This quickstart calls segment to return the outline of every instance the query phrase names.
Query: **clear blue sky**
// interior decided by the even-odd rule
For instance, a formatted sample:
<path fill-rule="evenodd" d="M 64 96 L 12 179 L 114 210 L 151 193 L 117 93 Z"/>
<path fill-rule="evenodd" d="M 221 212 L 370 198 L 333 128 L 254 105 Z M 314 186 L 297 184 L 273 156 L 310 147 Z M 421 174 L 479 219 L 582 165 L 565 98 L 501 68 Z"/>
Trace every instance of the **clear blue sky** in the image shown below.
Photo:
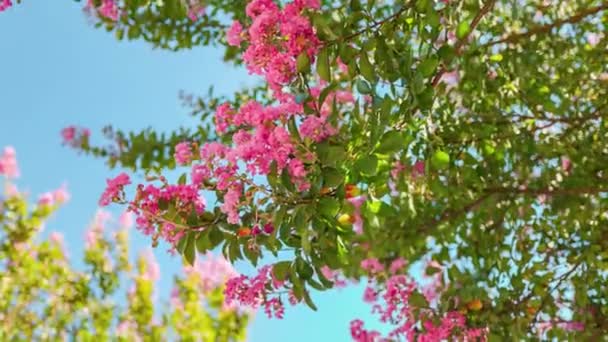
<path fill-rule="evenodd" d="M 72 196 L 70 203 L 61 209 L 48 225 L 47 232 L 54 230 L 64 233 L 73 260 L 78 260 L 82 254 L 84 230 L 96 210 L 96 204 L 106 179 L 118 171 L 110 172 L 101 160 L 83 156 L 61 146 L 59 132 L 65 126 L 75 124 L 91 128 L 94 140 L 104 125 L 109 123 L 126 130 L 151 126 L 161 130 L 170 130 L 180 126 L 193 124 L 180 104 L 177 94 L 180 89 L 201 94 L 213 83 L 217 92 L 226 94 L 254 81 L 246 72 L 222 64 L 220 51 L 207 47 L 176 53 L 154 50 L 144 42 L 117 42 L 112 34 L 92 28 L 81 11 L 82 4 L 69 0 L 57 1 L 27 1 L 0 14 L 0 146 L 12 145 L 16 148 L 22 174 L 19 184 L 36 194 L 57 188 L 63 181 L 67 182 Z M 369 317 L 369 307 L 361 303 L 362 287 L 357 287 L 313 295 L 320 309 L 316 313 L 303 306 L 288 309 L 283 320 L 268 320 L 261 311 L 250 328 L 249 341 L 257 342 L 292 341 L 349 341 L 349 320 L 358 317 Z M 181 268 L 181 259 L 167 255 L 163 248 L 154 251 L 163 272 L 159 293 L 161 299 L 167 297 L 173 273 Z M 150 241 L 134 230 L 130 235 L 136 249 L 146 248 Z M 251 271 L 248 267 L 239 266 L 241 270 Z"/>

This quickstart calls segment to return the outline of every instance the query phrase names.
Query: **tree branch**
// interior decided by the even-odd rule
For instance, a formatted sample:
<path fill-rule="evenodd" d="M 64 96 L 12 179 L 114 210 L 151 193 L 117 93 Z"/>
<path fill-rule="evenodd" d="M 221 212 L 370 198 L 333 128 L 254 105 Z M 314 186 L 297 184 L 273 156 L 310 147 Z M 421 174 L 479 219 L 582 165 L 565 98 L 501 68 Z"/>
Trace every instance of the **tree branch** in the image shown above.
<path fill-rule="evenodd" d="M 471 22 L 469 31 L 466 36 L 461 39 L 456 43 L 455 48 L 456 53 L 460 54 L 462 48 L 467 41 L 470 36 L 474 31 L 480 22 L 483 17 L 490 12 L 494 5 L 497 0 L 488 0 L 480 10 Z M 443 65 L 434 77 L 431 82 L 432 86 L 436 86 L 439 82 L 442 76 L 447 70 Z"/>
<path fill-rule="evenodd" d="M 543 34 L 550 33 L 555 28 L 561 27 L 566 24 L 573 24 L 578 22 L 591 15 L 596 14 L 608 8 L 608 2 L 605 2 L 601 5 L 585 9 L 571 17 L 561 19 L 549 24 L 534 27 L 525 32 L 517 33 L 511 35 L 504 38 L 489 42 L 480 47 L 487 47 L 503 43 L 514 43 L 522 39 L 528 38 L 537 34 Z"/>

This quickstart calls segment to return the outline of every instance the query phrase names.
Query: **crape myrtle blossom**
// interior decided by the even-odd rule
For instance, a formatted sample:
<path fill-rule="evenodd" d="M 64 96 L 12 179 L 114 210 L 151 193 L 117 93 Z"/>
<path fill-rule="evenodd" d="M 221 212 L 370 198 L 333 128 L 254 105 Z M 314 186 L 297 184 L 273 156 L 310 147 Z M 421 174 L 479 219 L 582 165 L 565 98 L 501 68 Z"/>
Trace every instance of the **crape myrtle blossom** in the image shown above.
<path fill-rule="evenodd" d="M 467 326 L 466 318 L 464 314 L 458 311 L 451 311 L 444 313 L 436 312 L 432 304 L 416 307 L 413 303 L 419 303 L 419 300 L 411 300 L 411 296 L 420 296 L 420 292 L 427 292 L 425 286 L 437 286 L 432 282 L 428 285 L 422 285 L 414 281 L 410 276 L 402 274 L 407 261 L 399 258 L 393 261 L 388 269 L 375 258 L 369 258 L 361 261 L 361 268 L 369 274 L 369 280 L 363 295 L 363 301 L 371 305 L 373 313 L 379 316 L 380 321 L 391 325 L 391 329 L 385 338 L 379 331 L 365 329 L 364 322 L 360 319 L 354 319 L 350 325 L 350 333 L 353 340 L 359 342 L 390 341 L 394 340 L 421 341 L 429 342 L 434 341 L 453 340 L 474 341 L 485 340 L 488 330 L 484 328 L 471 328 Z M 417 321 L 421 324 L 422 329 L 418 326 Z"/>
<path fill-rule="evenodd" d="M 0 12 L 2 12 L 12 6 L 12 1 L 10 0 L 0 0 Z"/>
<path fill-rule="evenodd" d="M 270 318 L 274 317 L 279 319 L 283 318 L 284 312 L 284 307 L 283 300 L 280 293 L 287 289 L 286 281 L 277 279 L 274 274 L 270 265 L 267 265 L 260 268 L 257 275 L 250 277 L 243 275 L 239 275 L 231 278 L 227 281 L 224 293 L 226 304 L 231 305 L 237 304 L 248 307 L 252 309 L 263 308 L 266 315 Z M 296 305 L 298 301 L 290 289 L 287 293 L 287 300 L 292 305 Z M 284 289 L 281 291 L 277 290 Z"/>
<path fill-rule="evenodd" d="M 71 147 L 76 148 L 82 147 L 82 145 L 87 143 L 90 136 L 90 131 L 88 128 L 73 126 L 74 125 L 63 128 L 61 131 L 61 135 L 63 140 L 63 144 Z"/>
<path fill-rule="evenodd" d="M 106 188 L 102 194 L 99 201 L 100 206 L 108 206 L 111 202 L 121 198 L 122 196 L 124 186 L 131 184 L 130 178 L 127 174 L 123 172 L 114 178 L 106 180 Z"/>
<path fill-rule="evenodd" d="M 266 106 L 252 99 L 237 108 L 228 103 L 221 104 L 216 108 L 215 122 L 218 135 L 230 133 L 231 143 L 210 142 L 203 144 L 198 152 L 196 142 L 181 142 L 175 146 L 174 158 L 177 164 L 190 167 L 190 183 L 169 186 L 165 181 L 162 186 L 139 184 L 134 201 L 130 201 L 130 209 L 136 216 L 137 226 L 146 234 L 156 239 L 161 238 L 175 246 L 188 227 L 165 217 L 167 206 L 186 216 L 194 209 L 198 214 L 202 214 L 205 208 L 203 197 L 205 191 L 215 192 L 218 199 L 217 207 L 226 215 L 228 224 L 238 225 L 251 204 L 256 192 L 261 190 L 254 182 L 254 176 L 287 173 L 298 191 L 307 191 L 311 185 L 307 178 L 309 172 L 308 166 L 314 163 L 317 157 L 305 144 L 321 142 L 337 134 L 339 128 L 336 122 L 329 123 L 333 105 L 351 106 L 356 102 L 352 92 L 344 90 L 330 90 L 322 104 L 316 105 L 326 83 L 321 82 L 310 88 L 310 97 L 307 105 L 315 108 L 315 114 L 305 114 L 304 104 L 292 94 L 283 92 L 283 87 L 289 85 L 296 76 L 296 61 L 302 53 L 313 62 L 320 43 L 307 16 L 308 11 L 319 10 L 320 2 L 312 0 L 296 0 L 281 7 L 272 0 L 255 0 L 248 3 L 246 10 L 247 22 L 235 22 L 227 33 L 226 39 L 233 46 L 247 41 L 243 58 L 250 72 L 264 76 L 278 103 Z M 109 183 L 100 203 L 105 206 L 112 200 L 120 199 L 122 185 L 115 182 Z M 294 134 L 289 127 L 295 122 L 298 131 Z M 358 219 L 357 226 L 361 230 L 362 220 Z M 355 201 L 354 206 L 360 206 L 360 202 Z"/>
<path fill-rule="evenodd" d="M 19 177 L 19 170 L 16 158 L 16 154 L 15 150 L 12 146 L 8 146 L 3 149 L 2 155 L 1 153 L 0 158 L 0 175 L 4 175 L 7 178 L 15 178 Z"/>

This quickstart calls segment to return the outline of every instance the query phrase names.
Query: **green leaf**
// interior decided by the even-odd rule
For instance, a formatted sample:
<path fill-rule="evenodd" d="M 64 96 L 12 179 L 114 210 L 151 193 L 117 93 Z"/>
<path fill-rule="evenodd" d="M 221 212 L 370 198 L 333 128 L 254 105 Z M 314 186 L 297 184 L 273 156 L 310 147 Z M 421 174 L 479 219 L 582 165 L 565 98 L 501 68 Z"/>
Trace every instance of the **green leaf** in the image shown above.
<path fill-rule="evenodd" d="M 298 73 L 305 73 L 309 71 L 310 69 L 310 57 L 309 59 L 307 52 L 303 52 L 298 55 L 296 63 Z"/>
<path fill-rule="evenodd" d="M 194 234 L 191 232 L 187 234 L 187 240 L 184 248 L 184 252 L 183 254 L 188 264 L 193 265 L 195 260 L 195 243 Z"/>
<path fill-rule="evenodd" d="M 346 265 L 348 264 L 348 252 L 346 247 L 341 237 L 338 235 L 336 238 L 337 243 L 338 259 L 339 260 L 341 264 Z"/>
<path fill-rule="evenodd" d="M 449 166 L 450 160 L 450 155 L 445 152 L 441 150 L 437 150 L 433 155 L 431 160 L 431 164 L 432 164 L 434 168 L 441 170 L 441 169 L 445 169 Z"/>
<path fill-rule="evenodd" d="M 303 294 L 303 298 L 305 302 L 313 311 L 317 311 L 318 310 L 311 298 L 309 292 L 310 291 L 304 291 Z"/>
<path fill-rule="evenodd" d="M 303 259 L 299 256 L 296 260 L 296 269 L 299 276 L 302 280 L 306 280 L 311 278 L 313 276 L 314 272 L 313 268 Z"/>
<path fill-rule="evenodd" d="M 318 156 L 323 165 L 331 166 L 335 166 L 339 162 L 343 161 L 346 157 L 346 153 L 343 146 L 338 145 L 318 144 L 317 147 Z"/>
<path fill-rule="evenodd" d="M 210 243 L 209 240 L 209 236 L 203 232 L 201 233 L 200 233 L 196 240 L 196 250 L 201 254 L 205 253 L 209 248 Z"/>
<path fill-rule="evenodd" d="M 331 74 L 328 48 L 325 48 L 320 51 L 318 56 L 317 57 L 317 63 L 316 67 L 317 71 L 318 74 L 321 79 L 326 81 L 329 82 L 331 81 Z"/>
<path fill-rule="evenodd" d="M 376 149 L 376 153 L 388 154 L 397 152 L 401 150 L 407 146 L 407 142 L 404 138 L 402 133 L 397 131 L 387 131 L 381 138 L 378 146 Z"/>
<path fill-rule="evenodd" d="M 408 300 L 409 305 L 414 307 L 417 308 L 427 308 L 429 304 L 424 296 L 418 292 L 413 292 L 410 296 Z"/>
<path fill-rule="evenodd" d="M 372 89 L 368 82 L 362 79 L 360 79 L 356 81 L 356 85 L 358 92 L 364 95 L 370 94 L 372 93 Z"/>
<path fill-rule="evenodd" d="M 371 176 L 375 175 L 377 172 L 378 160 L 375 155 L 368 155 L 359 159 L 355 162 L 354 167 L 357 171 L 364 175 Z"/>
<path fill-rule="evenodd" d="M 359 62 L 359 66 L 362 76 L 366 79 L 371 82 L 374 82 L 375 78 L 375 74 L 374 69 L 367 55 L 367 52 L 364 51 L 360 56 Z"/>
<path fill-rule="evenodd" d="M 341 206 L 339 201 L 336 199 L 332 197 L 324 197 L 319 200 L 318 207 L 319 210 L 322 215 L 330 219 L 335 217 L 340 209 Z"/>
<path fill-rule="evenodd" d="M 338 171 L 337 169 L 329 167 L 326 167 L 322 169 L 323 181 L 324 186 L 329 187 L 331 188 L 336 187 L 343 183 L 344 179 L 344 178 L 343 174 Z"/>
<path fill-rule="evenodd" d="M 470 31 L 470 26 L 468 21 L 464 21 L 460 23 L 457 28 L 456 33 L 457 38 L 462 40 L 463 39 L 467 37 Z"/>
<path fill-rule="evenodd" d="M 289 190 L 290 191 L 295 191 L 295 187 L 292 182 L 291 179 L 291 177 L 287 169 L 284 169 L 281 174 L 281 182 L 285 188 Z"/>
<path fill-rule="evenodd" d="M 496 62 L 500 62 L 504 59 L 503 58 L 502 54 L 496 54 L 492 55 L 489 59 L 491 60 L 489 61 Z"/>
<path fill-rule="evenodd" d="M 179 185 L 183 185 L 186 184 L 187 179 L 187 175 L 185 173 L 183 174 L 179 177 L 178 182 Z"/>
<path fill-rule="evenodd" d="M 456 55 L 455 50 L 452 46 L 445 44 L 438 51 L 438 56 L 445 62 L 443 63 L 449 64 L 453 59 Z"/>
<path fill-rule="evenodd" d="M 428 77 L 434 74 L 439 62 L 437 58 L 435 57 L 431 57 L 421 62 L 418 67 L 418 71 L 420 72 L 423 77 Z"/>
<path fill-rule="evenodd" d="M 213 249 L 219 245 L 224 239 L 224 238 L 223 234 L 219 228 L 215 227 L 210 227 L 209 236 L 209 240 L 210 246 L 209 244 L 209 249 Z"/>
<path fill-rule="evenodd" d="M 281 281 L 286 280 L 289 274 L 291 266 L 291 262 L 289 261 L 282 261 L 277 263 L 276 262 L 273 266 L 272 271 L 276 279 Z"/>

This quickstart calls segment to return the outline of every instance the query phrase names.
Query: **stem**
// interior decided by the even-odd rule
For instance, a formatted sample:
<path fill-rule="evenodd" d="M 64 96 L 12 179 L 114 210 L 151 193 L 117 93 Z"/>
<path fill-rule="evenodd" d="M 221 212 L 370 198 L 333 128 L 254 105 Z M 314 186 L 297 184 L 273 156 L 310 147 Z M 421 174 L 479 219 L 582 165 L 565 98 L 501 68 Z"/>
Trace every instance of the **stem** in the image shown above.
<path fill-rule="evenodd" d="M 501 39 L 495 40 L 482 45 L 482 47 L 488 47 L 499 44 L 506 43 L 515 43 L 522 39 L 528 38 L 537 34 L 543 34 L 550 33 L 555 28 L 561 27 L 566 24 L 573 24 L 579 22 L 588 16 L 596 14 L 608 8 L 608 2 L 605 2 L 601 5 L 585 9 L 571 17 L 561 19 L 549 24 L 534 27 L 525 32 L 516 33 Z"/>

